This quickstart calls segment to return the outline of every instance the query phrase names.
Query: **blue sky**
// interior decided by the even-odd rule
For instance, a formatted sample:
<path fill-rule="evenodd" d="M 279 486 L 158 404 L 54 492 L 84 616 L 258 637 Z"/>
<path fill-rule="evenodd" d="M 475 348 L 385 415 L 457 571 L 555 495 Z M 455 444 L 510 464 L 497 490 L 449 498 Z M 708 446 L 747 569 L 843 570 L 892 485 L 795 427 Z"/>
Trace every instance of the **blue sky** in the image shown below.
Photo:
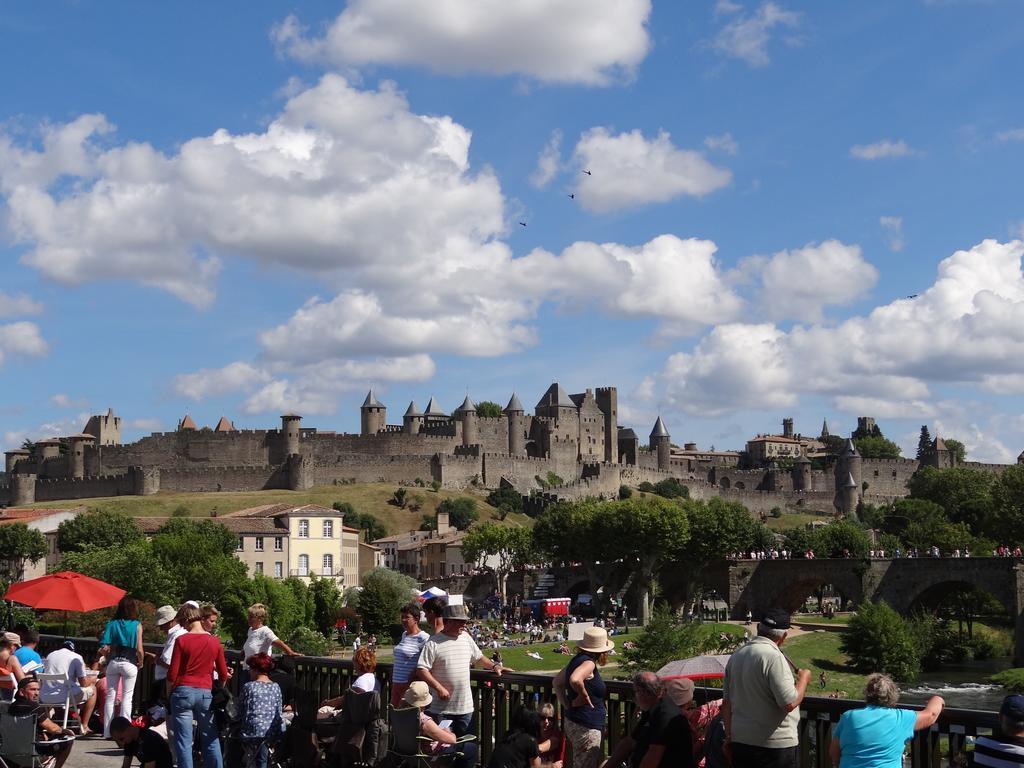
<path fill-rule="evenodd" d="M 645 435 L 660 412 L 676 441 L 735 448 L 793 415 L 798 430 L 848 432 L 859 415 L 875 415 L 886 433 L 911 452 L 920 424 L 967 443 L 970 458 L 1012 462 L 1024 446 L 1024 276 L 1024 210 L 1018 185 L 1024 161 L 1024 12 L 1016 0 L 831 3 L 627 0 L 353 0 L 347 3 L 217 3 L 206 7 L 89 2 L 0 4 L 0 435 L 6 443 L 80 430 L 84 415 L 114 407 L 135 435 L 172 428 L 186 411 L 202 425 L 225 414 L 241 427 L 273 426 L 283 410 L 298 410 L 309 425 L 354 432 L 366 387 L 373 386 L 396 423 L 411 398 L 457 406 L 465 395 L 505 403 L 514 389 L 528 406 L 556 379 L 571 391 L 616 384 L 624 421 Z"/>

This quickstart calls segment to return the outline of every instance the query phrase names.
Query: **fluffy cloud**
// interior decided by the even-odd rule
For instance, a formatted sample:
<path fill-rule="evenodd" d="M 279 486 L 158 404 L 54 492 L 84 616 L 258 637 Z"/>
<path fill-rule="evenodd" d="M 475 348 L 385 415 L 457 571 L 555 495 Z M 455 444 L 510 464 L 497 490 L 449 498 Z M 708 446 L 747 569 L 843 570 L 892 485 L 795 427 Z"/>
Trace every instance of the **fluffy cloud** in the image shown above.
<path fill-rule="evenodd" d="M 537 188 L 544 188 L 554 177 L 558 171 L 561 158 L 561 143 L 562 135 L 560 131 L 554 130 L 538 157 L 537 166 L 530 178 L 530 183 Z"/>
<path fill-rule="evenodd" d="M 88 401 L 83 398 L 75 399 L 65 393 L 58 393 L 50 397 L 50 402 L 60 408 L 84 408 L 88 407 Z"/>
<path fill-rule="evenodd" d="M 46 355 L 49 349 L 47 342 L 43 339 L 39 328 L 35 323 L 23 321 L 0 325 L 0 366 L 8 356 L 31 357 L 41 357 Z"/>
<path fill-rule="evenodd" d="M 838 404 L 856 408 L 869 402 L 881 412 L 881 401 L 909 404 L 930 399 L 929 382 L 971 383 L 1006 393 L 1024 394 L 1024 276 L 1020 270 L 1024 244 L 1018 241 L 1005 244 L 987 240 L 968 250 L 958 251 L 940 263 L 934 284 L 914 299 L 900 299 L 834 326 L 798 325 L 786 332 L 772 324 L 736 324 L 718 327 L 702 339 L 692 352 L 676 354 L 669 359 L 659 380 L 668 400 L 685 411 L 721 413 L 751 407 L 786 407 L 796 395 L 808 393 L 843 398 Z"/>
<path fill-rule="evenodd" d="M 578 199 L 587 210 L 600 213 L 652 203 L 665 202 L 684 195 L 701 197 L 730 184 L 731 171 L 714 166 L 697 151 L 679 149 L 672 144 L 670 135 L 664 131 L 650 141 L 638 130 L 613 135 L 604 127 L 595 127 L 583 134 L 575 147 L 574 160 L 581 171 L 588 170 L 592 174 L 580 173 L 575 190 Z"/>
<path fill-rule="evenodd" d="M 896 141 L 885 139 L 874 143 L 865 145 L 855 145 L 850 148 L 850 155 L 855 158 L 863 160 L 872 160 L 903 157 L 914 154 L 914 150 L 902 139 Z"/>
<path fill-rule="evenodd" d="M 725 55 L 742 60 L 754 67 L 763 67 L 770 63 L 768 47 L 773 32 L 776 28 L 797 27 L 800 22 L 800 14 L 786 9 L 773 2 L 765 2 L 756 10 L 748 14 L 741 13 L 742 6 L 729 2 L 718 2 L 715 7 L 716 15 L 737 15 L 718 31 L 712 42 L 713 48 Z"/>
<path fill-rule="evenodd" d="M 177 394 L 195 401 L 200 401 L 208 397 L 241 391 L 250 391 L 270 380 L 270 375 L 246 362 L 233 362 L 221 368 L 211 369 L 204 369 L 191 373 L 177 375 L 172 382 L 172 389 Z"/>
<path fill-rule="evenodd" d="M 741 272 L 755 267 L 761 282 L 760 303 L 769 320 L 788 318 L 810 321 L 820 321 L 824 306 L 849 304 L 867 293 L 876 283 L 878 276 L 877 270 L 863 258 L 861 250 L 858 246 L 844 244 L 834 239 L 815 245 L 808 245 L 802 248 L 779 252 L 767 259 L 756 257 L 744 261 L 740 267 Z"/>
<path fill-rule="evenodd" d="M 902 217 L 896 216 L 882 216 L 879 221 L 884 233 L 888 247 L 892 252 L 901 252 L 905 246 L 905 240 L 903 232 L 903 221 Z"/>
<path fill-rule="evenodd" d="M 345 66 L 370 64 L 421 65 L 445 74 L 482 73 L 500 75 L 524 75 L 541 81 L 601 85 L 630 77 L 651 46 L 646 26 L 651 10 L 650 0 L 479 0 L 435 0 L 429 3 L 410 3 L 403 0 L 350 0 L 322 37 L 308 37 L 297 17 L 289 16 L 271 33 L 280 50 L 296 58 Z"/>
<path fill-rule="evenodd" d="M 43 309 L 42 305 L 25 294 L 11 295 L 0 291 L 0 318 L 40 314 Z"/>

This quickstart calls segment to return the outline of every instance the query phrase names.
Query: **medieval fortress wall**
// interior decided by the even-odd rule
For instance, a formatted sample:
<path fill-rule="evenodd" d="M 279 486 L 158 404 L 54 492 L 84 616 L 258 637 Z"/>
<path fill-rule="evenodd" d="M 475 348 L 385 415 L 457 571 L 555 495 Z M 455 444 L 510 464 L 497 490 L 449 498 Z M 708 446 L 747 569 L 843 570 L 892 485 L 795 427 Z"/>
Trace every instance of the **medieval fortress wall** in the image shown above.
<path fill-rule="evenodd" d="M 120 443 L 120 419 L 111 412 L 91 417 L 82 434 L 40 441 L 31 450 L 6 451 L 6 484 L 0 484 L 0 504 L 22 505 L 40 501 L 173 492 L 249 491 L 265 489 L 306 489 L 319 485 L 370 482 L 429 485 L 435 481 L 450 489 L 513 487 L 527 498 L 531 510 L 558 501 L 592 497 L 615 498 L 621 484 L 632 486 L 674 477 L 687 485 L 693 498 L 720 497 L 742 503 L 758 514 L 778 508 L 829 514 L 853 512 L 860 501 L 879 503 L 907 495 L 906 483 L 921 465 L 953 466 L 941 439 L 924 459 L 863 459 L 850 442 L 832 466 L 814 469 L 804 455 L 783 470 L 774 461 L 753 465 L 742 453 L 674 451 L 669 434 L 660 416 L 643 447 L 633 430 L 618 426 L 617 389 L 608 386 L 570 395 L 556 382 L 546 392 L 529 415 L 514 394 L 500 416 L 479 416 L 469 396 L 453 413 L 443 412 L 432 398 L 424 412 L 411 402 L 400 424 L 387 424 L 387 408 L 370 393 L 360 408 L 360 434 L 340 434 L 303 426 L 300 415 L 282 415 L 280 429 L 237 430 L 223 417 L 214 430 L 197 428 L 187 415 L 175 432 L 155 433 L 128 444 Z M 1006 466 L 967 462 L 961 466 L 1000 473 Z"/>

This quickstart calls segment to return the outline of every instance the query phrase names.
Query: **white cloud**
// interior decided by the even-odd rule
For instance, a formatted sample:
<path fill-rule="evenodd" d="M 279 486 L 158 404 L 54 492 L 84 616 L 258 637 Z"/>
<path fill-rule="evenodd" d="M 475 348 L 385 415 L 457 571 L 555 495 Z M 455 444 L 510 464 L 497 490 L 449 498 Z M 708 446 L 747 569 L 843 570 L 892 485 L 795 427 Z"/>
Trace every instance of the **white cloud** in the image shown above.
<path fill-rule="evenodd" d="M 31 357 L 42 357 L 48 353 L 48 344 L 42 337 L 39 327 L 34 323 L 26 321 L 22 321 L 0 325 L 0 366 L 8 356 Z"/>
<path fill-rule="evenodd" d="M 75 408 L 79 409 L 88 407 L 88 401 L 83 398 L 73 398 L 65 393 L 59 393 L 54 395 L 50 399 L 51 403 L 60 408 Z"/>
<path fill-rule="evenodd" d="M 704 139 L 704 144 L 708 149 L 723 152 L 731 156 L 735 156 L 738 152 L 739 148 L 738 144 L 730 133 L 726 132 L 724 134 L 709 136 Z"/>
<path fill-rule="evenodd" d="M 778 252 L 767 259 L 760 257 L 743 260 L 738 268 L 740 272 L 754 270 L 760 278 L 760 304 L 766 314 L 766 319 L 775 320 L 790 318 L 808 321 L 820 321 L 824 306 L 849 304 L 865 295 L 877 283 L 878 271 L 864 259 L 859 246 L 845 244 L 835 240 L 829 240 L 819 244 L 810 244 L 802 248 Z"/>
<path fill-rule="evenodd" d="M 883 230 L 887 246 L 892 252 L 901 252 L 905 246 L 905 239 L 903 231 L 903 219 L 899 216 L 881 216 L 879 222 Z"/>
<path fill-rule="evenodd" d="M 233 362 L 221 368 L 211 369 L 204 369 L 191 373 L 177 375 L 172 382 L 172 389 L 177 394 L 195 401 L 200 401 L 206 398 L 239 391 L 249 391 L 269 381 L 270 377 L 267 373 L 245 362 Z"/>
<path fill-rule="evenodd" d="M 521 75 L 549 82 L 599 85 L 630 78 L 651 47 L 646 25 L 651 11 L 650 0 L 435 0 L 429 3 L 411 3 L 400 0 L 350 0 L 322 37 L 308 37 L 297 17 L 289 16 L 271 33 L 280 51 L 299 59 L 348 66 L 372 64 L 397 65 L 421 65 L 445 74 L 481 73 L 499 75 Z"/>
<path fill-rule="evenodd" d="M 743 408 L 788 406 L 797 394 L 816 394 L 834 397 L 859 398 L 907 403 L 924 402 L 932 397 L 929 385 L 937 382 L 974 384 L 1007 393 L 1024 380 L 1024 276 L 1020 270 L 1024 244 L 1017 240 L 1005 245 L 988 239 L 969 250 L 961 250 L 940 262 L 936 281 L 915 299 L 898 299 L 863 316 L 854 316 L 835 326 L 797 325 L 787 332 L 771 324 L 736 324 L 714 328 L 691 352 L 672 355 L 658 380 L 670 401 L 687 411 L 722 413 Z"/>
<path fill-rule="evenodd" d="M 738 12 L 742 10 L 743 6 L 730 0 L 716 0 L 714 10 L 715 15 L 726 15 Z"/>
<path fill-rule="evenodd" d="M 558 172 L 561 159 L 561 151 L 560 147 L 562 136 L 561 131 L 554 130 L 538 157 L 536 169 L 530 178 L 530 183 L 537 188 L 543 188 L 551 181 Z"/>
<path fill-rule="evenodd" d="M 574 160 L 580 171 L 575 192 L 582 205 L 588 210 L 599 213 L 653 203 L 665 202 L 684 195 L 701 197 L 730 184 L 731 173 L 708 162 L 700 152 L 675 148 L 667 131 L 649 140 L 638 130 L 613 135 L 604 127 L 595 127 L 583 134 L 575 147 Z"/>
<path fill-rule="evenodd" d="M 1015 141 L 1024 141 L 1024 128 L 1016 128 L 1002 131 L 997 134 L 997 140 L 1002 142 Z"/>
<path fill-rule="evenodd" d="M 867 413 L 878 418 L 894 418 L 901 419 L 910 418 L 933 419 L 939 411 L 935 403 L 927 400 L 906 400 L 859 396 L 855 395 L 840 395 L 834 398 L 834 404 L 836 408 L 849 414 L 859 416 Z"/>
<path fill-rule="evenodd" d="M 765 2 L 756 11 L 736 16 L 717 33 L 712 42 L 713 48 L 724 54 L 744 61 L 754 67 L 763 67 L 770 63 L 768 48 L 773 29 L 786 27 L 793 28 L 799 26 L 801 14 L 790 11 L 773 2 Z M 715 9 L 718 15 L 738 13 L 742 8 L 731 2 L 718 2 Z"/>
<path fill-rule="evenodd" d="M 13 295 L 0 291 L 0 318 L 39 314 L 44 310 L 41 304 L 25 294 Z"/>
<path fill-rule="evenodd" d="M 855 158 L 863 160 L 872 160 L 903 157 L 914 154 L 914 150 L 902 139 L 896 141 L 885 139 L 874 143 L 865 145 L 855 145 L 850 148 L 850 155 Z"/>

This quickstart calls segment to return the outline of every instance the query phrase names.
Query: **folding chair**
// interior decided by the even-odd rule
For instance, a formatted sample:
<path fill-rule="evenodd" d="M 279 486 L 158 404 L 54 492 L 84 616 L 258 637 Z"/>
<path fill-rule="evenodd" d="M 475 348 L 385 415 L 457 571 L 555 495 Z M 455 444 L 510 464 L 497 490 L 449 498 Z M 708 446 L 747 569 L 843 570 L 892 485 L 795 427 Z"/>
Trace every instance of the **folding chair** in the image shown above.
<path fill-rule="evenodd" d="M 63 717 L 62 728 L 67 728 L 68 717 L 71 706 L 71 686 L 66 674 L 56 673 L 48 674 L 42 673 L 35 675 L 40 684 L 40 703 L 52 707 L 60 707 L 63 711 Z"/>
<path fill-rule="evenodd" d="M 432 740 L 428 737 L 420 735 L 420 711 L 417 707 L 390 708 L 389 718 L 391 726 L 392 745 L 389 754 L 393 759 L 395 766 L 403 766 L 407 768 L 433 768 L 437 762 L 450 760 L 464 753 L 456 751 L 441 755 L 427 753 L 423 750 Z M 467 734 L 457 740 L 456 746 L 475 739 L 473 735 Z"/>
<path fill-rule="evenodd" d="M 0 761 L 4 768 L 11 768 L 15 765 L 19 768 L 38 768 L 41 764 L 40 758 L 35 748 L 36 722 L 35 714 L 15 717 L 5 713 L 0 719 Z"/>

